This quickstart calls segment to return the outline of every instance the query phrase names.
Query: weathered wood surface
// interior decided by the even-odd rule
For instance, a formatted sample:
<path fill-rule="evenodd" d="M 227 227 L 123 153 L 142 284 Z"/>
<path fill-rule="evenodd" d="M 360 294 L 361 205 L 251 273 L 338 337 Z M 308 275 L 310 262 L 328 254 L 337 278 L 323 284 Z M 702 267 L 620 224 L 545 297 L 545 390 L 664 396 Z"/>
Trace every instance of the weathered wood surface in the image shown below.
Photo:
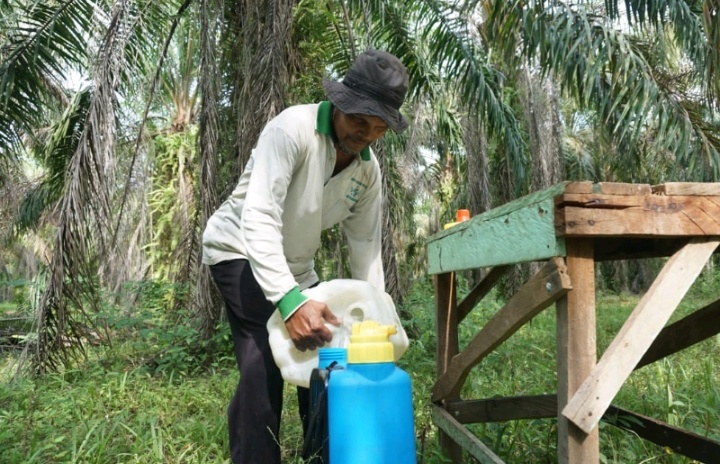
<path fill-rule="evenodd" d="M 436 402 L 442 400 L 454 398 L 458 396 L 466 378 L 472 368 L 533 317 L 569 291 L 572 287 L 563 260 L 559 258 L 553 258 L 539 271 L 514 295 L 507 302 L 504 307 L 497 312 L 479 332 L 463 351 L 452 358 L 446 371 L 437 381 L 433 389 L 432 400 Z"/>
<path fill-rule="evenodd" d="M 437 368 L 437 376 L 439 377 L 447 371 L 450 361 L 458 352 L 459 348 L 458 333 L 458 317 L 456 287 L 456 274 L 451 272 L 438 275 L 434 277 L 436 301 L 436 318 L 437 340 L 436 350 Z M 461 463 L 462 455 L 462 446 L 441 430 L 439 436 L 439 444 L 446 456 L 454 462 Z"/>
<path fill-rule="evenodd" d="M 602 420 L 616 426 L 633 432 L 642 438 L 663 447 L 668 447 L 676 452 L 699 462 L 711 464 L 720 462 L 720 443 L 707 438 L 695 433 L 675 427 L 661 421 L 613 406 L 610 407 Z"/>
<path fill-rule="evenodd" d="M 671 182 L 663 184 L 652 186 L 652 193 L 660 195 L 693 195 L 720 196 L 720 183 L 696 183 Z"/>
<path fill-rule="evenodd" d="M 720 236 L 720 196 L 670 196 L 650 195 L 642 197 L 621 197 L 564 195 L 556 198 L 556 205 L 561 205 L 555 210 L 556 230 L 557 236 L 570 237 L 588 236 L 597 237 L 639 236 L 644 237 Z"/>
<path fill-rule="evenodd" d="M 565 184 L 564 193 L 569 194 L 595 194 L 618 195 L 643 195 L 650 194 L 652 191 L 650 184 L 615 183 L 611 182 L 605 182 L 595 183 L 587 181 L 569 182 Z"/>
<path fill-rule="evenodd" d="M 624 237 L 669 238 L 701 236 L 720 236 L 720 184 L 670 183 L 652 187 L 648 184 L 570 182 L 556 185 L 493 209 L 436 234 L 428 240 L 428 270 L 430 274 L 546 260 L 554 256 L 566 256 L 564 237 Z"/>
<path fill-rule="evenodd" d="M 693 432 L 681 429 L 655 419 L 611 405 L 603 416 L 602 421 L 617 427 L 634 432 L 641 438 L 700 462 L 711 463 L 717 462 L 720 455 L 720 443 Z M 461 401 L 448 403 L 446 409 L 450 416 L 462 424 L 497 422 L 522 419 L 539 419 L 555 417 L 558 405 L 556 395 L 547 394 L 516 397 L 508 397 Z"/>
<path fill-rule="evenodd" d="M 433 422 L 446 434 L 451 437 L 464 449 L 482 464 L 504 464 L 504 462 L 464 426 L 457 421 L 447 411 L 436 405 L 432 405 L 432 412 Z"/>
<path fill-rule="evenodd" d="M 564 256 L 564 241 L 555 237 L 554 214 L 554 197 L 563 192 L 564 184 L 559 184 L 553 187 L 519 199 L 479 215 L 435 235 L 428 240 L 427 249 L 429 274 L 497 266 L 529 261 L 544 261 L 555 256 Z"/>
<path fill-rule="evenodd" d="M 642 298 L 630 316 L 590 374 L 564 408 L 561 414 L 587 433 L 593 430 L 619 390 L 665 324 L 701 271 L 704 265 L 718 245 L 720 241 L 703 238 L 694 238 L 682 249 L 670 258 L 650 288 Z"/>
<path fill-rule="evenodd" d="M 529 419 L 557 418 L 557 399 L 555 394 L 549 395 L 534 395 L 511 397 L 503 397 L 475 400 L 453 401 L 446 404 L 445 409 L 459 422 L 463 424 L 474 423 L 499 422 L 512 420 Z"/>
<path fill-rule="evenodd" d="M 680 351 L 720 333 L 720 299 L 696 311 L 682 319 L 662 329 L 658 336 L 637 365 L 637 369 Z"/>
<path fill-rule="evenodd" d="M 642 207 L 645 203 L 645 196 L 633 195 L 618 195 L 596 194 L 566 194 L 555 197 L 555 208 L 561 208 L 569 206 L 593 208 L 620 209 L 624 209 L 634 207 Z"/>
<path fill-rule="evenodd" d="M 435 276 L 436 313 L 437 345 L 437 371 L 438 377 L 446 372 L 451 360 L 458 352 L 459 348 L 458 333 L 457 329 L 458 325 L 458 318 L 456 288 L 456 277 L 455 273 L 446 273 Z"/>
<path fill-rule="evenodd" d="M 558 419 L 558 462 L 562 464 L 570 463 L 597 464 L 599 460 L 599 432 L 595 430 L 587 434 L 559 413 L 591 372 L 597 360 L 596 347 L 596 324 L 594 248 L 593 239 L 567 239 L 567 254 L 566 260 L 567 270 L 574 289 L 557 302 L 556 331 L 557 335 L 556 346 L 557 354 L 558 408 L 556 412 Z"/>
<path fill-rule="evenodd" d="M 680 237 L 720 235 L 720 195 L 700 195 L 701 192 L 716 192 L 718 184 L 663 184 L 666 193 L 653 195 L 651 185 L 639 184 L 572 182 L 557 185 L 490 210 L 435 235 L 428 240 L 428 270 L 430 274 L 548 259 L 553 256 L 566 256 L 564 237 L 588 236 L 599 237 Z M 655 186 L 657 192 L 662 186 Z"/>

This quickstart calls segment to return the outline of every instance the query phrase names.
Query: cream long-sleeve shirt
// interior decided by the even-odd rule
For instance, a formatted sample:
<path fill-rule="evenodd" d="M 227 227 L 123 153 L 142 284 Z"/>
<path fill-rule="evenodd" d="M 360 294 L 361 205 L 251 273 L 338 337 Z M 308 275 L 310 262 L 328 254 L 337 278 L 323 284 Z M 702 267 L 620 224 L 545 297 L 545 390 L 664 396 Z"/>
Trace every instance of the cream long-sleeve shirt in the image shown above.
<path fill-rule="evenodd" d="M 381 176 L 378 163 L 371 150 L 366 149 L 344 170 L 332 177 L 336 159 L 331 118 L 332 108 L 330 101 L 316 104 L 294 106 L 285 110 L 267 124 L 234 191 L 209 220 L 203 235 L 203 263 L 210 265 L 233 259 L 247 259 L 259 284 L 267 298 L 278 307 L 284 319 L 289 318 L 307 299 L 300 291 L 319 281 L 314 266 L 314 257 L 321 244 L 321 231 L 340 223 L 347 241 L 352 278 L 365 280 L 384 292 L 384 276 L 381 257 Z"/>

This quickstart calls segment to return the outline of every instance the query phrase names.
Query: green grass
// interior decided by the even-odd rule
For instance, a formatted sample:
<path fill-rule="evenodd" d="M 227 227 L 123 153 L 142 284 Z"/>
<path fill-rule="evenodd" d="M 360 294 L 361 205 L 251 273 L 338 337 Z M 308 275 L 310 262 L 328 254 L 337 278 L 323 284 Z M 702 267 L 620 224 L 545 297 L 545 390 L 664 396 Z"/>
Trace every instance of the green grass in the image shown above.
<path fill-rule="evenodd" d="M 220 353 L 203 344 L 204 352 L 182 340 L 193 339 L 192 329 L 175 325 L 159 326 L 156 317 L 146 328 L 141 317 L 117 330 L 122 339 L 110 348 L 94 348 L 86 364 L 62 373 L 10 382 L 13 358 L 6 358 L 0 369 L 0 463 L 229 463 L 225 409 L 238 381 L 226 332 L 215 339 L 225 346 Z M 612 403 L 720 441 L 720 338 L 713 338 L 633 374 Z M 473 369 L 461 395 L 465 398 L 555 393 L 555 316 L 552 308 L 543 312 Z M 437 444 L 437 430 L 430 419 L 430 394 L 435 378 L 435 343 L 433 287 L 428 281 L 416 283 L 403 307 L 415 316 L 413 322 L 419 334 L 398 364 L 412 376 L 418 463 L 445 463 Z M 556 463 L 556 425 L 554 419 L 471 425 L 471 429 L 507 463 Z M 602 463 L 690 463 L 689 459 L 660 448 L 606 424 L 600 424 Z M 636 295 L 601 294 L 598 299 L 598 353 L 604 349 L 639 299 Z M 280 440 L 284 463 L 301 464 L 302 434 L 293 387 L 288 385 Z M 503 303 L 491 296 L 474 310 L 461 325 L 461 343 L 466 344 Z M 673 321 L 709 302 L 719 285 L 702 282 L 673 317 Z"/>

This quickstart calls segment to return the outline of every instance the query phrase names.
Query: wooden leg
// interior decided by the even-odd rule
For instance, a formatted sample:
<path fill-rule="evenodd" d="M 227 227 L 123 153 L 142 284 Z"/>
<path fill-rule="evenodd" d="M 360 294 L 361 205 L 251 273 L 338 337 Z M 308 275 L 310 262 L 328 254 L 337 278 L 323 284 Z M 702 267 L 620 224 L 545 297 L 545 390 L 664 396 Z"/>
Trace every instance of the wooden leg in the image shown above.
<path fill-rule="evenodd" d="M 436 314 L 437 344 L 437 369 L 438 379 L 447 369 L 451 360 L 459 351 L 458 332 L 458 317 L 455 273 L 439 274 L 435 276 Z M 443 431 L 439 431 L 439 443 L 445 455 L 455 463 L 462 463 L 462 448 Z"/>
<path fill-rule="evenodd" d="M 593 239 L 566 239 L 567 258 L 566 263 L 573 289 L 557 302 L 557 365 L 558 387 L 558 463 L 563 464 L 599 464 L 599 436 L 597 428 L 587 434 L 563 416 L 561 412 L 572 396 L 590 373 L 597 361 L 596 342 L 595 287 L 593 243 Z"/>

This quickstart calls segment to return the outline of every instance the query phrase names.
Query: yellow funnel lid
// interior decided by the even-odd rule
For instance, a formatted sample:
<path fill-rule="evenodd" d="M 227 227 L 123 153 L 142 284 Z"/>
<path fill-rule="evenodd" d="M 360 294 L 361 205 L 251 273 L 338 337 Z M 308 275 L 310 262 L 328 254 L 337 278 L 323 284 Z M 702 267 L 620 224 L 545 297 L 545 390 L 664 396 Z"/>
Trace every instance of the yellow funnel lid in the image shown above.
<path fill-rule="evenodd" d="M 353 363 L 358 364 L 369 363 L 394 362 L 394 349 L 392 344 L 389 340 L 390 335 L 397 333 L 397 328 L 393 325 L 381 325 L 376 321 L 367 320 L 362 322 L 357 322 L 352 325 L 352 331 L 348 348 L 348 363 Z"/>

